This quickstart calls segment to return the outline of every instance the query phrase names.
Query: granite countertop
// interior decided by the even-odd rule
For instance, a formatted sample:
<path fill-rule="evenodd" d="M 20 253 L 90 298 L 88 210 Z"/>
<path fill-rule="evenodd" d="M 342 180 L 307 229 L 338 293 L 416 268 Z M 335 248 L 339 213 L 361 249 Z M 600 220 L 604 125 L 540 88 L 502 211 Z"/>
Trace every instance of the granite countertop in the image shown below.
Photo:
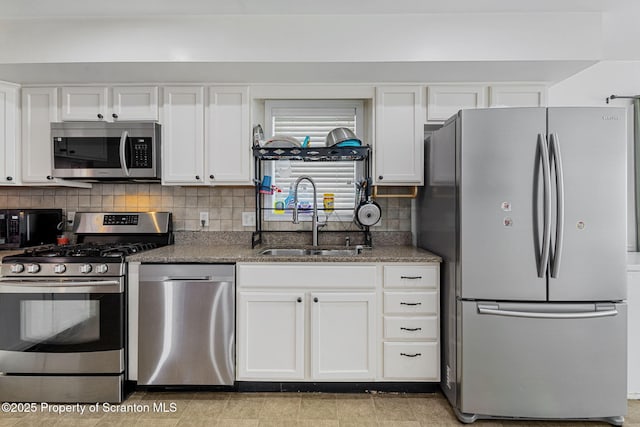
<path fill-rule="evenodd" d="M 259 255 L 267 246 L 252 249 L 246 245 L 214 245 L 192 244 L 188 245 L 174 244 L 127 257 L 128 261 L 148 263 L 226 263 L 249 262 L 441 262 L 442 260 L 439 256 L 422 249 L 407 245 L 377 246 L 372 249 L 364 249 L 361 254 L 350 256 L 320 256 L 316 255 L 298 256 L 285 256 Z M 342 246 L 333 248 L 346 249 Z"/>

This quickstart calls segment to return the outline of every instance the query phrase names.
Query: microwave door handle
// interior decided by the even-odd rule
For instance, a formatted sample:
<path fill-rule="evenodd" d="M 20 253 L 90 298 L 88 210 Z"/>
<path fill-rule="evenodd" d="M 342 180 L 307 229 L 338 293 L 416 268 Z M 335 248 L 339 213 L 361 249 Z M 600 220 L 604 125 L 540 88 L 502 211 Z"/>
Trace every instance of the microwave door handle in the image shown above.
<path fill-rule="evenodd" d="M 120 161 L 121 167 L 126 177 L 130 176 L 130 171 L 127 166 L 126 163 L 126 144 L 128 137 L 128 131 L 124 130 L 121 136 L 119 150 L 120 148 Z"/>

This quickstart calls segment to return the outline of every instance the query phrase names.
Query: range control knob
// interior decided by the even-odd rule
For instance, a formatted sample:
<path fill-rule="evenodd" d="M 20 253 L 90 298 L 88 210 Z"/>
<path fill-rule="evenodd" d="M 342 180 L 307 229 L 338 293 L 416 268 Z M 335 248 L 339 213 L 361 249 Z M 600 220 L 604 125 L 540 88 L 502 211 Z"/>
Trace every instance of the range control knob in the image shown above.
<path fill-rule="evenodd" d="M 24 265 L 19 263 L 15 263 L 17 264 L 12 264 L 10 268 L 11 273 L 22 273 L 25 269 Z"/>
<path fill-rule="evenodd" d="M 27 272 L 30 273 L 37 273 L 40 271 L 40 267 L 39 264 L 38 264 L 32 263 L 34 264 L 28 264 L 27 267 Z"/>
<path fill-rule="evenodd" d="M 54 273 L 61 274 L 65 272 L 66 270 L 66 266 L 63 264 L 56 264 L 53 269 Z"/>
<path fill-rule="evenodd" d="M 108 271 L 108 266 L 105 264 L 99 264 L 101 265 L 97 265 L 95 269 L 97 273 L 104 274 Z"/>
<path fill-rule="evenodd" d="M 79 271 L 82 273 L 87 274 L 91 272 L 92 271 L 92 267 L 91 264 L 82 264 L 81 266 L 80 264 Z"/>

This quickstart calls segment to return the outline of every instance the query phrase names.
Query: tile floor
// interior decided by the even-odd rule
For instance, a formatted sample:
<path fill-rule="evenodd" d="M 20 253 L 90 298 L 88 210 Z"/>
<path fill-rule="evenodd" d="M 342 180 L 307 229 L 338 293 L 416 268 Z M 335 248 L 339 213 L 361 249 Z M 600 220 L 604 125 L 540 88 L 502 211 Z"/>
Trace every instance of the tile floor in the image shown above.
<path fill-rule="evenodd" d="M 131 413 L 114 413 L 105 411 L 101 404 L 97 412 L 90 414 L 90 408 L 85 407 L 85 413 L 55 414 L 44 411 L 39 407 L 36 413 L 0 413 L 0 426 L 147 426 L 151 427 L 196 426 L 263 426 L 267 427 L 308 426 L 337 427 L 382 426 L 393 427 L 460 426 L 442 394 L 393 394 L 275 393 L 159 392 L 135 392 L 124 403 Z M 608 425 L 603 423 L 504 421 L 477 421 L 474 426 L 554 426 L 567 427 L 574 426 L 592 427 Z M 640 426 L 640 400 L 631 400 L 625 426 Z M 113 405 L 107 405 L 110 410 L 118 409 Z M 163 404 L 166 412 L 158 411 Z"/>

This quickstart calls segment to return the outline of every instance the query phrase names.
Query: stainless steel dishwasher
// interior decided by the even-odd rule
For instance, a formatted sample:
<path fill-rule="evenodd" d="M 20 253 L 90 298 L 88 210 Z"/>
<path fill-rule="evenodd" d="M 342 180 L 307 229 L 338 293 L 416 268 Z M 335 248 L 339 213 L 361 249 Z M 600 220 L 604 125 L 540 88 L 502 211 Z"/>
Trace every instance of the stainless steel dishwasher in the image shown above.
<path fill-rule="evenodd" d="M 138 385 L 233 385 L 235 377 L 234 367 L 235 311 L 235 265 L 215 264 L 141 264 L 140 269 L 139 296 L 139 338 Z"/>

